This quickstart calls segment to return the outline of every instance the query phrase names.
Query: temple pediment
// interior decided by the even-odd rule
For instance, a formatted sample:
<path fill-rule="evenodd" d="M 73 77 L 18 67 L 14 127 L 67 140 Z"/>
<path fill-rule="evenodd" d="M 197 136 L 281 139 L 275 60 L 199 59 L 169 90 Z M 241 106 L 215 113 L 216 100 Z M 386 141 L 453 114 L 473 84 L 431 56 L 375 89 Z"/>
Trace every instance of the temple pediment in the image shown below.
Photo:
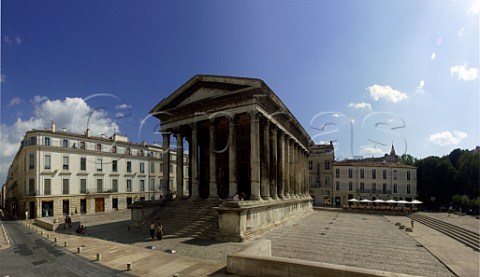
<path fill-rule="evenodd" d="M 186 106 L 186 105 L 204 100 L 228 96 L 248 90 L 261 87 L 263 82 L 258 79 L 234 77 L 211 76 L 207 75 L 196 75 L 187 82 L 168 97 L 164 99 L 153 108 L 149 113 L 154 113 L 167 110 L 178 107 Z"/>

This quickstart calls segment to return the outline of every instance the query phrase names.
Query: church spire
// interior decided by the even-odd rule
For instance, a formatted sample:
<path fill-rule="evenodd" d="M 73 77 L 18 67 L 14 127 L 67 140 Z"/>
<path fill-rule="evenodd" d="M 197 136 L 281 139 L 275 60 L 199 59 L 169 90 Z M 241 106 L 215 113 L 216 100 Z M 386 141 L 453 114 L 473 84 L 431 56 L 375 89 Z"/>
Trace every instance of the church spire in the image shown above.
<path fill-rule="evenodd" d="M 395 149 L 393 143 L 392 144 L 391 151 L 390 152 L 390 156 L 395 157 L 396 156 Z"/>

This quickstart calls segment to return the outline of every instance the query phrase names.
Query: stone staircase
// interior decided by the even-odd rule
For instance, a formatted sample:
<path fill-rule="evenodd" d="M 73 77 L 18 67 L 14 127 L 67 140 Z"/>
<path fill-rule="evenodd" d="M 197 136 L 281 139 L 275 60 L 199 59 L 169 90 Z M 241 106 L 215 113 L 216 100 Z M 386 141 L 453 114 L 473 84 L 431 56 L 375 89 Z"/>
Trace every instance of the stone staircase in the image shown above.
<path fill-rule="evenodd" d="M 215 239 L 218 233 L 218 212 L 212 207 L 217 207 L 222 202 L 214 200 L 202 200 L 177 199 L 170 201 L 165 201 L 163 206 L 158 209 L 149 219 L 162 224 L 164 229 L 164 235 L 168 235 L 180 237 L 190 237 L 208 239 Z"/>

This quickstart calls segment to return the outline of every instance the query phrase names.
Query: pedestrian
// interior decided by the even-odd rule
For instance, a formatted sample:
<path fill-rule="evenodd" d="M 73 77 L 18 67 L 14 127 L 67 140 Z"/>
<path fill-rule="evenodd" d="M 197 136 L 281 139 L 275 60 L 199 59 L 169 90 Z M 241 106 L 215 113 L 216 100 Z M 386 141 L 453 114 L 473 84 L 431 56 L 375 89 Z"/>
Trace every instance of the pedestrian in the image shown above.
<path fill-rule="evenodd" d="M 155 226 L 154 222 L 151 222 L 150 227 L 150 235 L 152 240 L 155 239 Z"/>
<path fill-rule="evenodd" d="M 411 227 L 413 231 L 414 228 L 414 221 L 412 218 L 411 223 Z"/>
<path fill-rule="evenodd" d="M 29 216 L 28 218 L 29 213 L 28 208 L 25 212 L 25 220 L 28 220 Z"/>
<path fill-rule="evenodd" d="M 157 240 L 162 240 L 163 238 L 163 225 L 161 224 L 158 225 L 157 234 Z"/>

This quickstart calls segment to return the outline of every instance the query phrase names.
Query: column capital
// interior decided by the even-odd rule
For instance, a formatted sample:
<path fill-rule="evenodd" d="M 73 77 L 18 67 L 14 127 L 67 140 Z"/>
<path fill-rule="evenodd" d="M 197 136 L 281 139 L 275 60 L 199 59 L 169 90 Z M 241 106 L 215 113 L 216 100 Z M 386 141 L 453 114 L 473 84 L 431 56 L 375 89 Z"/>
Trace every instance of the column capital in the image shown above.
<path fill-rule="evenodd" d="M 251 120 L 253 120 L 258 121 L 259 119 L 259 111 L 255 110 L 251 110 L 253 111 L 248 111 L 248 113 L 251 118 Z"/>

